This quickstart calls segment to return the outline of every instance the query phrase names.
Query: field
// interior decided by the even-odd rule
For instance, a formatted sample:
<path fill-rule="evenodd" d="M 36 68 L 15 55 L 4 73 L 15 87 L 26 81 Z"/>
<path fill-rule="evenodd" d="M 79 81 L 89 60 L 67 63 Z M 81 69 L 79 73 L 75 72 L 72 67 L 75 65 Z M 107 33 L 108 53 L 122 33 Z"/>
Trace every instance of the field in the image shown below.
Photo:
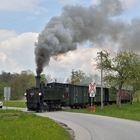
<path fill-rule="evenodd" d="M 114 103 L 114 105 L 105 106 L 102 110 L 99 106 L 97 108 L 96 106 L 96 111 L 94 112 L 89 112 L 89 110 L 87 109 L 71 109 L 65 110 L 71 112 L 85 113 L 94 114 L 108 116 L 122 118 L 127 119 L 140 121 L 140 102 L 135 102 L 132 104 L 128 103 L 126 104 L 122 104 L 121 108 L 117 107 Z"/>
<path fill-rule="evenodd" d="M 2 110 L 0 110 L 0 140 L 70 140 L 70 135 L 61 127 L 57 124 L 51 120 L 47 118 L 39 117 L 35 115 L 18 111 L 6 110 L 8 111 Z"/>
<path fill-rule="evenodd" d="M 17 107 L 21 107 L 22 108 L 26 107 L 26 106 L 25 102 L 27 101 L 21 100 L 11 100 L 9 101 L 3 101 L 4 106 Z"/>

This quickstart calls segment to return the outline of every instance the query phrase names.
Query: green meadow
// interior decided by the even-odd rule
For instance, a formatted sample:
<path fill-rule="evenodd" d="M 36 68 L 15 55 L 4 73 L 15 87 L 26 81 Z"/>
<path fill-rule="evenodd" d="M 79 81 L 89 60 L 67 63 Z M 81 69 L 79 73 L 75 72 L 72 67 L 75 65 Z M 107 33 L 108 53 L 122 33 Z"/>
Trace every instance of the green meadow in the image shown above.
<path fill-rule="evenodd" d="M 3 101 L 3 104 L 4 106 L 15 107 L 25 108 L 26 106 L 26 101 L 22 100 L 10 100 L 8 101 Z"/>
<path fill-rule="evenodd" d="M 140 102 L 133 102 L 133 104 L 128 103 L 126 104 L 122 104 L 121 107 L 118 107 L 116 104 L 112 105 L 104 106 L 103 110 L 102 108 L 101 110 L 100 106 L 96 106 L 95 112 L 90 112 L 87 108 L 85 109 L 69 109 L 65 111 L 73 112 L 82 113 L 86 113 L 100 115 L 115 117 L 120 118 L 128 119 L 133 120 L 140 121 Z"/>
<path fill-rule="evenodd" d="M 70 140 L 70 136 L 68 132 L 67 132 L 60 126 L 56 123 L 49 119 L 44 117 L 40 117 L 33 114 L 21 112 L 20 111 L 8 110 L 0 110 L 0 140 Z"/>

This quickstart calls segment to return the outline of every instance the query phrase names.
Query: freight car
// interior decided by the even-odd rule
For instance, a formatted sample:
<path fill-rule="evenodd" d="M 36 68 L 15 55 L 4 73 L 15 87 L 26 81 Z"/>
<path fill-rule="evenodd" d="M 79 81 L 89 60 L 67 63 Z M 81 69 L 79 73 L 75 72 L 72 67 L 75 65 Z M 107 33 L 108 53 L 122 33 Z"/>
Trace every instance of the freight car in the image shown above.
<path fill-rule="evenodd" d="M 67 97 L 67 99 L 65 103 L 66 106 L 70 106 L 71 108 L 75 108 L 82 107 L 80 108 L 86 107 L 89 103 L 90 105 L 90 99 L 88 91 L 89 91 L 89 87 L 88 86 L 80 85 L 67 84 L 57 83 L 50 83 L 46 85 L 49 86 L 50 86 L 54 88 L 54 90 L 57 86 L 57 88 L 62 87 L 63 87 L 65 92 L 64 94 L 65 96 L 63 97 Z M 101 96 L 100 97 L 101 89 L 98 85 L 96 88 L 96 95 L 94 99 L 94 103 L 98 105 L 100 104 L 100 100 Z M 109 102 L 109 88 L 104 87 L 103 90 L 103 100 L 105 104 Z"/>
<path fill-rule="evenodd" d="M 30 88 L 32 89 L 27 89 L 26 92 L 27 106 L 28 110 L 40 111 L 47 110 L 49 111 L 54 110 L 61 109 L 61 107 L 65 107 L 68 106 L 72 108 L 81 108 L 85 107 L 90 104 L 90 99 L 88 91 L 88 86 L 77 85 L 69 84 L 65 84 L 53 82 L 54 83 L 49 83 L 46 85 L 41 82 L 40 81 L 40 76 L 36 76 L 36 87 Z M 116 101 L 116 96 L 111 93 L 109 88 L 103 87 L 103 100 L 104 104 L 115 103 Z M 94 104 L 100 105 L 101 91 L 101 89 L 98 85 L 96 88 L 96 95 L 94 99 Z M 122 99 L 122 101 L 130 101 L 129 95 L 125 93 Z"/>

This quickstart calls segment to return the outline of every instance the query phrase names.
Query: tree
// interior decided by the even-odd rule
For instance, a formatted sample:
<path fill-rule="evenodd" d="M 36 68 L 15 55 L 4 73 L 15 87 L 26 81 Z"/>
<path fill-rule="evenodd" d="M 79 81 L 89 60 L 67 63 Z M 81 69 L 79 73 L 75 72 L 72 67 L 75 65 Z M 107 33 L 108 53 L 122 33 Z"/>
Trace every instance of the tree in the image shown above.
<path fill-rule="evenodd" d="M 3 98 L 4 87 L 8 87 L 7 86 L 11 87 L 11 99 L 23 99 L 24 95 L 24 92 L 26 92 L 26 89 L 30 88 L 34 86 L 35 86 L 35 77 L 32 71 L 28 70 L 26 71 L 22 71 L 20 74 L 16 73 L 12 74 L 8 72 L 9 73 L 5 72 L 2 72 L 2 74 L 0 74 L 0 99 L 4 99 Z M 41 81 L 45 83 L 46 85 L 47 81 L 45 74 L 42 74 L 41 77 Z"/>
<path fill-rule="evenodd" d="M 75 71 L 77 70 L 74 71 L 73 69 L 70 77 L 70 83 L 75 84 L 80 84 L 80 83 L 85 77 L 85 73 L 83 71 L 79 70 Z"/>
<path fill-rule="evenodd" d="M 45 74 L 41 74 L 41 81 L 45 84 L 49 83 L 48 82 L 47 78 Z"/>
<path fill-rule="evenodd" d="M 14 99 L 22 99 L 27 88 L 31 88 L 31 87 L 35 86 L 35 78 L 33 74 L 31 73 L 24 73 L 26 72 L 19 74 L 15 73 L 17 74 L 13 74 L 13 77 L 10 82 L 11 90 L 11 98 Z"/>
<path fill-rule="evenodd" d="M 121 105 L 121 92 L 123 87 L 130 86 L 134 86 L 140 79 L 140 59 L 139 55 L 136 54 L 132 52 L 128 52 L 124 51 L 125 52 L 120 52 L 113 58 L 111 58 L 110 54 L 106 51 L 105 50 L 102 54 L 102 64 L 99 57 L 97 59 L 97 68 L 101 69 L 101 67 L 104 71 L 105 72 L 104 81 L 108 84 L 112 86 L 117 88 L 118 89 L 116 102 L 117 102 L 118 105 Z M 138 86 L 137 87 L 138 89 Z"/>
<path fill-rule="evenodd" d="M 0 83 L 0 100 L 4 99 L 3 98 L 4 92 L 4 84 L 2 83 Z"/>
<path fill-rule="evenodd" d="M 95 81 L 97 85 L 98 82 L 99 84 L 100 77 L 96 74 L 92 75 L 85 75 L 83 79 L 81 79 L 80 84 L 81 85 L 86 85 L 86 86 L 90 84 L 91 82 Z"/>
<path fill-rule="evenodd" d="M 0 76 L 0 82 L 4 83 L 8 83 L 12 78 L 13 75 L 9 72 L 8 73 L 3 71 L 1 75 Z"/>
<path fill-rule="evenodd" d="M 93 82 L 94 79 L 96 82 L 99 82 L 99 76 L 95 74 L 93 75 L 86 75 L 86 73 L 85 73 L 81 70 L 72 70 L 70 78 L 67 79 L 67 83 L 76 84 L 85 85 L 89 85 L 89 83 Z"/>

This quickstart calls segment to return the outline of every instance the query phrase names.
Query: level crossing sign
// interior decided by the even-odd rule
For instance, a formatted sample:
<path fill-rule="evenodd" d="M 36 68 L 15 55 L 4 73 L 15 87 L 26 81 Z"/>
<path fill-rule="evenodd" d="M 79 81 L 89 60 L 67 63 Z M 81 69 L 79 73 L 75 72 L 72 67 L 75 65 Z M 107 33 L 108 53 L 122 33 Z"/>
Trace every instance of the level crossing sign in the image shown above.
<path fill-rule="evenodd" d="M 89 96 L 91 97 L 95 97 L 96 93 L 96 84 L 97 83 L 93 82 L 89 84 Z"/>

